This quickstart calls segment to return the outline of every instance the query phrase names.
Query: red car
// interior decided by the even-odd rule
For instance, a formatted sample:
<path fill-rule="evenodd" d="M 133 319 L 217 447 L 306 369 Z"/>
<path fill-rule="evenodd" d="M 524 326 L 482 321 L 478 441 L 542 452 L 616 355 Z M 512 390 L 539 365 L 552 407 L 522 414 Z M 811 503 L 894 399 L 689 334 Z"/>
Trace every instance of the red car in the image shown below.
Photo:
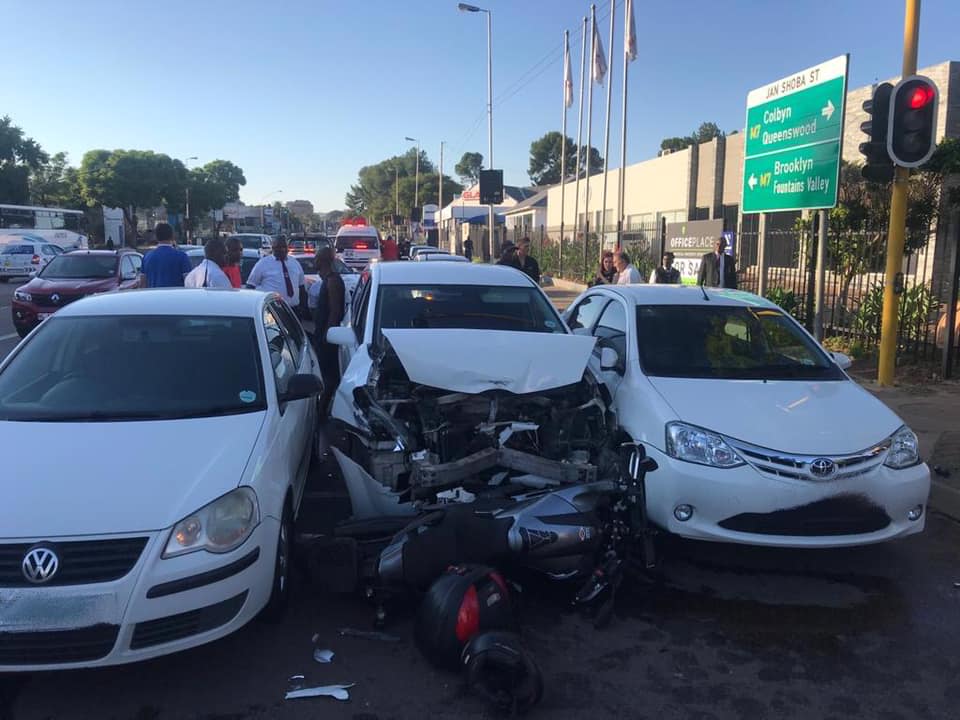
<path fill-rule="evenodd" d="M 11 309 L 15 328 L 21 338 L 26 336 L 31 330 L 61 307 L 86 296 L 109 291 L 139 288 L 142 256 L 134 251 L 96 251 L 78 250 L 55 257 L 32 279 L 14 292 Z"/>

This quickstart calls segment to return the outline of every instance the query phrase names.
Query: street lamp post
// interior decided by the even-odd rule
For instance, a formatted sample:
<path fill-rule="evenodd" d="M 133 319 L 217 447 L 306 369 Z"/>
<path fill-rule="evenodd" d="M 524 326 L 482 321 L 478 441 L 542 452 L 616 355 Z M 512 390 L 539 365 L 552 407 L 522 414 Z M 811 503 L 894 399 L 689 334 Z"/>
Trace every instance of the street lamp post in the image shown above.
<path fill-rule="evenodd" d="M 419 207 L 419 167 L 420 145 L 420 140 L 409 137 L 405 137 L 405 141 L 416 143 L 416 153 L 415 176 L 415 198 L 414 207 Z"/>
<path fill-rule="evenodd" d="M 494 165 L 493 152 L 493 124 L 492 101 L 492 13 L 487 9 L 461 2 L 457 8 L 462 12 L 478 13 L 482 12 L 487 14 L 487 39 L 488 61 L 487 75 L 488 93 L 487 105 L 488 123 L 488 168 L 493 169 Z M 490 204 L 488 212 L 488 235 L 489 255 L 493 260 L 494 242 L 494 207 Z"/>
<path fill-rule="evenodd" d="M 193 156 L 186 158 L 184 165 L 187 171 L 187 181 L 185 191 L 186 200 L 185 213 L 185 217 L 187 240 L 188 244 L 192 245 L 192 231 L 190 221 L 190 190 L 189 167 L 189 162 L 192 160 L 198 160 L 197 156 Z"/>

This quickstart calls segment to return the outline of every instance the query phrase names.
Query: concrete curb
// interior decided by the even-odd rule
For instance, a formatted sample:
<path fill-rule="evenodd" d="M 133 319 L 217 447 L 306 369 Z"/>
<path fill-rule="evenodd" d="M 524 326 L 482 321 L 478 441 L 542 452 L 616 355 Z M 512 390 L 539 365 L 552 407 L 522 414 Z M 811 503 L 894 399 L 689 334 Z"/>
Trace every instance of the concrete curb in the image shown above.
<path fill-rule="evenodd" d="M 960 491 L 943 483 L 933 479 L 931 483 L 931 489 L 929 501 L 929 505 L 930 509 L 947 516 L 956 521 L 960 522 Z"/>

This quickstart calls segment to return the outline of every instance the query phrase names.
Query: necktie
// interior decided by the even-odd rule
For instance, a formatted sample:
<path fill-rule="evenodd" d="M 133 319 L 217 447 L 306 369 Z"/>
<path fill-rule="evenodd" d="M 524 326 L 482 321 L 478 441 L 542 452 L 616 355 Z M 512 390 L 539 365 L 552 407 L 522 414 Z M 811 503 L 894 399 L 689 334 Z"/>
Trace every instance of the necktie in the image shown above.
<path fill-rule="evenodd" d="M 293 287 L 285 261 L 280 261 L 284 277 L 286 292 L 288 297 L 292 297 L 294 293 Z"/>

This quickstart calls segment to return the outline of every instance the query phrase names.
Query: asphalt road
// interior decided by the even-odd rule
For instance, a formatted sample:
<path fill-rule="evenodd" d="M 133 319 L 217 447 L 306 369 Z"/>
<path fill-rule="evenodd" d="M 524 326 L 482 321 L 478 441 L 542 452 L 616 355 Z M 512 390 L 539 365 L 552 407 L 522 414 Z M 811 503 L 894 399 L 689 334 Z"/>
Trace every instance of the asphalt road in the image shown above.
<path fill-rule="evenodd" d="M 596 631 L 589 619 L 568 608 L 566 592 L 528 585 L 524 592 L 523 637 L 542 668 L 547 692 L 534 717 L 761 719 L 857 718 L 942 720 L 960 715 L 960 624 L 956 620 L 960 602 L 958 556 L 960 525 L 934 514 L 924 534 L 898 542 L 852 550 L 808 552 L 760 549 L 673 541 L 666 543 L 662 568 L 645 582 L 635 582 L 618 596 L 617 612 L 611 627 Z M 163 718 L 337 718 L 352 719 L 491 717 L 488 707 L 465 692 L 458 675 L 431 668 L 412 642 L 412 606 L 395 608 L 388 630 L 401 638 L 397 643 L 340 637 L 339 627 L 372 628 L 372 608 L 359 598 L 324 594 L 300 569 L 291 612 L 279 626 L 254 622 L 231 637 L 201 648 L 134 666 L 98 670 L 38 674 L 28 678 L 0 676 L 1 718 L 70 718 L 151 720 Z M 302 530 L 321 530 L 349 510 L 337 475 L 322 466 L 311 475 L 311 495 Z M 326 698 L 284 701 L 289 676 L 303 674 L 307 686 L 355 682 L 348 703 Z M 314 633 L 335 656 L 331 665 L 319 665 L 312 660 Z"/>
<path fill-rule="evenodd" d="M 26 280 L 12 279 L 5 283 L 0 283 L 0 360 L 6 356 L 15 346 L 19 340 L 13 325 L 10 304 L 15 289 L 26 282 Z"/>

